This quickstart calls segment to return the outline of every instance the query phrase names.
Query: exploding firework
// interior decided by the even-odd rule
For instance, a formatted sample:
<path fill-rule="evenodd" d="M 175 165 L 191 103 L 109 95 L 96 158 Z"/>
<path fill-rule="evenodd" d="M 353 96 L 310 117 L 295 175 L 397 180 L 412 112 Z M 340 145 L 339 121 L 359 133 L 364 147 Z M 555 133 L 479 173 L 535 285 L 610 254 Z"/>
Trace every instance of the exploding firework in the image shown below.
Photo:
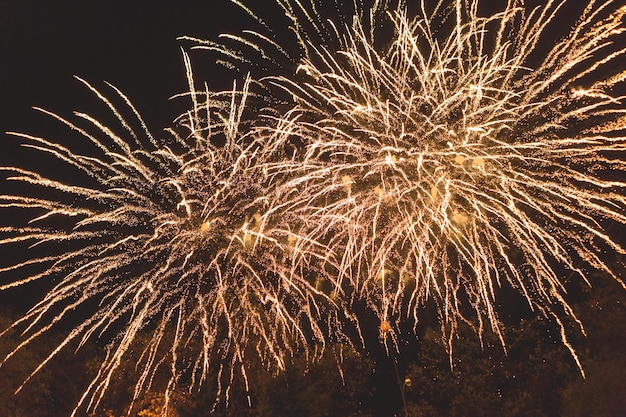
<path fill-rule="evenodd" d="M 38 282 L 54 282 L 46 296 L 12 327 L 24 329 L 24 340 L 6 359 L 51 329 L 81 319 L 39 369 L 64 347 L 80 346 L 101 335 L 111 340 L 106 358 L 76 409 L 96 409 L 126 356 L 139 349 L 134 400 L 157 384 L 156 370 L 162 367 L 171 373 L 163 388 L 166 405 L 175 388 L 202 385 L 214 367 L 225 396 L 238 368 L 246 381 L 245 358 L 257 357 L 268 367 L 280 370 L 291 355 L 342 337 L 341 323 L 350 318 L 359 328 L 354 302 L 364 302 L 380 317 L 380 334 L 385 343 L 395 340 L 401 320 L 418 321 L 421 309 L 430 301 L 437 305 L 443 334 L 451 344 L 460 321 L 473 325 L 480 336 L 488 327 L 504 341 L 503 327 L 498 316 L 499 288 L 514 287 L 538 313 L 552 318 L 561 326 L 563 341 L 577 358 L 565 335 L 566 317 L 581 325 L 567 301 L 565 275 L 576 275 L 586 282 L 588 268 L 603 271 L 621 281 L 600 254 L 607 249 L 622 255 L 625 249 L 606 230 L 607 224 L 626 224 L 623 174 L 626 120 L 616 87 L 626 80 L 626 70 L 616 65 L 626 52 L 622 45 L 626 7 L 590 2 L 569 34 L 544 53 L 540 47 L 568 1 L 552 1 L 528 11 L 522 1 L 510 0 L 500 13 L 481 16 L 478 1 L 421 2 L 416 10 L 379 0 L 370 8 L 354 2 L 345 18 L 324 20 L 314 1 L 277 0 L 296 36 L 299 56 L 292 74 L 287 67 L 257 83 L 278 94 L 268 101 L 289 105 L 251 125 L 244 122 L 250 80 L 227 94 L 196 90 L 186 57 L 192 108 L 177 120 L 168 140 L 154 139 L 127 97 L 115 90 L 134 122 L 129 122 L 108 99 L 86 84 L 116 116 L 115 128 L 81 112 L 76 115 L 86 127 L 45 111 L 84 136 L 94 149 L 86 155 L 39 137 L 15 133 L 33 147 L 84 175 L 84 183 L 70 183 L 20 167 L 4 167 L 23 190 L 1 198 L 1 207 L 30 214 L 28 225 L 3 227 L 0 245 L 17 248 L 28 246 L 37 255 L 1 269 L 4 274 L 28 271 L 23 279 L 2 285 L 2 290 Z M 226 38 L 238 42 L 242 54 L 219 43 L 203 41 L 201 46 L 219 51 L 229 67 L 254 64 L 246 50 L 275 66 L 274 54 L 293 56 L 269 34 L 247 32 Z"/>
<path fill-rule="evenodd" d="M 36 255 L 2 269 L 2 273 L 37 270 L 20 280 L 2 285 L 1 290 L 43 281 L 55 283 L 42 300 L 11 327 L 25 329 L 23 342 L 5 358 L 4 362 L 50 329 L 73 326 L 57 349 L 33 372 L 34 376 L 62 347 L 80 346 L 100 336 L 111 340 L 104 361 L 75 410 L 95 411 L 114 378 L 122 371 L 129 377 L 133 371 L 120 369 L 122 362 L 139 350 L 133 403 L 147 390 L 163 390 L 166 410 L 172 392 L 181 386 L 190 389 L 218 374 L 218 397 L 225 396 L 237 370 L 247 382 L 245 365 L 253 354 L 269 369 L 282 369 L 294 350 L 307 353 L 310 345 L 323 346 L 327 336 L 332 332 L 334 303 L 296 268 L 304 251 L 288 225 L 289 217 L 272 209 L 272 187 L 264 167 L 266 159 L 278 156 L 265 154 L 263 130 L 242 122 L 251 83 L 248 78 L 242 88 L 222 93 L 195 90 L 189 59 L 185 56 L 192 108 L 176 120 L 167 140 L 155 139 L 125 95 L 111 86 L 140 129 L 135 129 L 116 106 L 92 86 L 81 80 L 114 114 L 115 122 L 107 125 L 84 113 L 76 114 L 88 127 L 42 110 L 81 134 L 92 143 L 94 151 L 85 155 L 40 137 L 17 133 L 11 134 L 28 141 L 25 146 L 44 153 L 80 172 L 86 181 L 72 184 L 17 167 L 4 167 L 21 186 L 21 193 L 2 196 L 1 207 L 31 214 L 27 227 L 3 227 L 1 245 L 21 248 L 26 244 Z M 159 367 L 171 373 L 167 383 L 159 386 L 155 379 Z"/>
<path fill-rule="evenodd" d="M 313 2 L 285 1 L 278 2 L 291 22 L 302 54 L 292 75 L 272 77 L 269 83 L 281 87 L 295 104 L 284 120 L 299 141 L 298 158 L 274 166 L 279 173 L 291 170 L 300 174 L 284 186 L 298 190 L 298 198 L 289 201 L 289 211 L 301 216 L 299 234 L 328 248 L 333 264 L 327 268 L 351 298 L 365 300 L 386 327 L 409 318 L 417 323 L 421 308 L 431 300 L 437 305 L 442 331 L 451 345 L 459 321 L 468 322 L 480 336 L 487 326 L 505 342 L 497 309 L 499 288 L 510 286 L 522 294 L 530 308 L 558 322 L 564 343 L 579 362 L 565 335 L 565 316 L 582 326 L 566 300 L 566 276 L 577 276 L 587 282 L 587 268 L 605 272 L 624 285 L 600 254 L 607 249 L 622 255 L 625 249 L 605 229 L 610 223 L 625 224 L 624 161 L 626 118 L 616 87 L 626 81 L 623 41 L 625 7 L 616 7 L 613 1 L 589 3 L 570 33 L 544 52 L 540 51 L 568 1 L 549 1 L 534 9 L 526 9 L 522 1 L 509 1 L 504 11 L 482 17 L 478 1 L 464 0 L 422 3 L 411 13 L 404 3 L 376 2 L 370 9 L 356 4 L 353 19 L 323 21 Z M 264 37 L 254 33 L 241 41 L 245 48 L 256 40 L 256 49 L 278 49 Z"/>

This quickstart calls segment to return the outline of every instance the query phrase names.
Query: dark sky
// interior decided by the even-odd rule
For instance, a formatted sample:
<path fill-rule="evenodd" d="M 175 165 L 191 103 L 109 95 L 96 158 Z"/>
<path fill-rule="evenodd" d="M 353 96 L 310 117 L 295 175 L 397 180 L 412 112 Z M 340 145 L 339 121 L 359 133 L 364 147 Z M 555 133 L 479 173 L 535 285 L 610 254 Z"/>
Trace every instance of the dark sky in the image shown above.
<path fill-rule="evenodd" d="M 255 27 L 255 22 L 227 0 L 185 0 L 177 1 L 151 0 L 114 0 L 110 1 L 74 0 L 0 0 L 0 131 L 14 130 L 46 134 L 36 127 L 43 117 L 29 108 L 38 106 L 64 114 L 76 109 L 89 110 L 89 92 L 71 77 L 77 74 L 100 88 L 103 80 L 109 81 L 126 93 L 156 132 L 167 125 L 177 113 L 167 100 L 171 95 L 185 90 L 185 78 L 178 36 L 187 35 L 216 40 L 220 32 L 238 33 L 243 28 Z M 231 74 L 222 67 L 211 64 L 211 57 L 206 52 L 197 52 L 192 57 L 201 69 L 198 78 L 210 81 L 212 89 L 228 88 L 236 74 Z M 281 12 L 273 0 L 243 1 L 267 19 Z M 2 155 L 6 154 L 7 139 L 3 136 L 0 145 Z M 280 22 L 270 22 L 274 31 L 281 31 Z"/>
<path fill-rule="evenodd" d="M 99 87 L 103 80 L 109 81 L 125 92 L 150 122 L 162 124 L 151 128 L 158 130 L 168 125 L 175 113 L 168 107 L 167 98 L 185 89 L 184 69 L 176 36 L 187 35 L 215 39 L 219 33 L 237 29 L 246 18 L 227 0 L 137 1 L 116 0 L 112 1 L 59 0 L 52 2 L 44 0 L 1 0 L 0 5 L 0 130 L 39 131 L 32 128 L 42 116 L 28 108 L 34 105 L 62 113 L 77 109 L 84 109 L 89 93 L 71 75 L 78 75 Z M 224 78 L 223 74 L 202 74 L 202 78 L 214 79 L 217 85 Z"/>
<path fill-rule="evenodd" d="M 39 135 L 63 143 L 68 132 L 61 124 L 33 110 L 30 106 L 39 106 L 69 118 L 74 110 L 85 111 L 99 118 L 106 110 L 85 87 L 72 77 L 78 75 L 113 97 L 102 81 L 111 82 L 126 94 L 143 116 L 152 132 L 158 135 L 182 111 L 188 109 L 186 101 L 180 99 L 173 104 L 168 98 L 187 89 L 180 47 L 189 45 L 176 40 L 177 36 L 188 35 L 217 41 L 219 33 L 239 33 L 244 28 L 258 28 L 253 20 L 228 0 L 182 0 L 178 1 L 150 0 L 116 0 L 106 1 L 84 0 L 0 0 L 0 166 L 28 166 L 33 153 L 26 153 L 19 149 L 20 140 L 4 134 L 5 130 Z M 233 78 L 241 79 L 243 75 L 231 72 L 213 62 L 215 56 L 203 51 L 196 51 L 191 54 L 198 80 L 207 80 L 211 89 L 218 90 L 230 88 Z M 262 15 L 274 31 L 282 33 L 287 22 L 276 17 L 281 12 L 274 0 L 244 0 L 246 4 Z M 14 192 L 6 182 L 0 181 L 0 193 Z M 583 2 L 571 1 L 570 9 L 580 8 Z M 45 173 L 45 167 L 36 166 L 37 171 Z M 0 180 L 7 175 L 3 171 Z"/>

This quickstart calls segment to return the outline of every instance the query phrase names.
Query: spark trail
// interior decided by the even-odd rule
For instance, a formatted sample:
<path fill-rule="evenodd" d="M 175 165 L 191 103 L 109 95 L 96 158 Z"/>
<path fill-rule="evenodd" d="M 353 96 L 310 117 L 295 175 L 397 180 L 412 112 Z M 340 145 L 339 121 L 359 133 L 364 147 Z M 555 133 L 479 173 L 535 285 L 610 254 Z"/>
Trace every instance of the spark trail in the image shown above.
<path fill-rule="evenodd" d="M 412 319 L 417 324 L 423 306 L 434 300 L 450 351 L 458 323 L 468 322 L 480 336 L 487 327 L 505 341 L 497 306 L 499 289 L 506 285 L 519 291 L 531 309 L 558 322 L 565 343 L 583 372 L 574 350 L 566 338 L 564 318 L 569 318 L 585 332 L 567 300 L 567 281 L 574 275 L 587 282 L 588 270 L 600 270 L 625 285 L 601 254 L 606 250 L 623 256 L 625 248 L 606 230 L 607 224 L 626 224 L 624 162 L 626 117 L 619 90 L 626 80 L 624 33 L 625 8 L 612 1 L 590 3 L 567 35 L 543 53 L 538 46 L 549 39 L 551 27 L 557 26 L 568 1 L 550 1 L 528 10 L 522 1 L 510 0 L 503 11 L 485 17 L 480 15 L 478 0 L 419 2 L 418 10 L 410 14 L 405 3 L 375 2 L 371 9 L 355 2 L 353 16 L 325 21 L 313 2 L 277 1 L 292 24 L 302 57 L 293 60 L 298 69 L 291 74 L 269 77 L 268 84 L 280 87 L 295 104 L 283 121 L 302 144 L 296 159 L 275 164 L 275 173 L 299 172 L 285 187 L 298 190 L 298 198 L 290 201 L 288 210 L 301 216 L 299 232 L 308 240 L 318 241 L 330 249 L 328 272 L 352 299 L 366 300 L 384 324 Z M 276 50 L 276 46 L 256 34 L 244 38 L 242 50 L 257 38 L 256 49 Z M 385 343 L 397 333 L 382 332 Z"/>
<path fill-rule="evenodd" d="M 99 337 L 111 338 L 104 361 L 73 413 L 94 412 L 112 383 L 120 374 L 136 378 L 133 403 L 147 391 L 163 391 L 167 410 L 172 392 L 197 388 L 212 375 L 218 374 L 218 398 L 227 398 L 236 371 L 247 381 L 246 366 L 254 355 L 268 369 L 281 370 L 295 351 L 318 355 L 333 327 L 336 304 L 320 291 L 295 266 L 300 255 L 297 236 L 290 231 L 287 215 L 277 216 L 271 206 L 272 185 L 264 169 L 265 159 L 274 156 L 264 154 L 264 129 L 242 121 L 251 82 L 247 79 L 242 88 L 218 94 L 195 89 L 189 58 L 185 55 L 192 108 L 177 119 L 166 140 L 154 138 L 126 96 L 111 86 L 127 112 L 133 115 L 133 122 L 127 121 L 120 110 L 92 86 L 80 79 L 114 113 L 117 124 L 106 125 L 84 113 L 76 113 L 77 122 L 43 111 L 81 134 L 94 146 L 94 152 L 86 156 L 48 140 L 27 134 L 11 133 L 27 141 L 25 146 L 48 155 L 81 172 L 89 186 L 69 184 L 17 167 L 2 167 L 12 175 L 8 179 L 23 184 L 23 193 L 1 196 L 0 206 L 5 209 L 18 209 L 32 216 L 26 227 L 3 227 L 0 245 L 45 254 L 1 269 L 4 276 L 36 267 L 37 271 L 18 281 L 2 284 L 1 291 L 38 281 L 57 282 L 45 297 L 11 327 L 24 330 L 23 342 L 3 360 L 3 364 L 32 341 L 82 314 L 82 321 L 70 330 L 60 346 L 32 373 L 31 378 L 62 348 L 81 346 Z M 158 369 L 170 372 L 166 385 L 156 376 Z M 135 371 L 122 368 L 131 358 L 137 361 Z"/>

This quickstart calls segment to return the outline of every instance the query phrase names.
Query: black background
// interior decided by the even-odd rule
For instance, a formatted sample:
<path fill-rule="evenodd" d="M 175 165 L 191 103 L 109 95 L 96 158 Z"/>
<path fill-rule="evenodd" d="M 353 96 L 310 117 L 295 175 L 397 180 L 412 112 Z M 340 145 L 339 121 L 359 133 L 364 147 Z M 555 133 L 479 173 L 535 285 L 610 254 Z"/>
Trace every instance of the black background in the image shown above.
<path fill-rule="evenodd" d="M 43 116 L 29 110 L 29 106 L 39 106 L 65 116 L 69 111 L 88 107 L 90 93 L 71 76 L 76 74 L 99 88 L 103 79 L 113 84 L 125 93 L 155 130 L 166 127 L 176 115 L 168 101 L 172 95 L 186 90 L 186 80 L 178 36 L 188 35 L 215 40 L 220 32 L 235 30 L 242 24 L 249 23 L 238 8 L 226 0 L 148 1 L 111 1 L 105 2 L 72 0 L 48 1 L 3 0 L 0 4 L 0 129 L 35 132 L 45 135 L 37 126 Z M 222 88 L 231 76 L 222 68 L 216 65 L 214 74 L 202 74 L 200 78 L 212 81 L 211 88 Z M 11 139 L 2 138 L 3 147 Z"/>

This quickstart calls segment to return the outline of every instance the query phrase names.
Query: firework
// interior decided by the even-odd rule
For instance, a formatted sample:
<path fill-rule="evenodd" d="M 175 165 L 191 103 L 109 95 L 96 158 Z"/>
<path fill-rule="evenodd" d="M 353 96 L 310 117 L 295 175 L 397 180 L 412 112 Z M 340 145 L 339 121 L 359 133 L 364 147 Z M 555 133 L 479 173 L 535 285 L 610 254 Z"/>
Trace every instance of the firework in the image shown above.
<path fill-rule="evenodd" d="M 587 269 L 601 270 L 622 282 L 600 254 L 606 249 L 623 256 L 624 248 L 605 228 L 610 223 L 626 225 L 626 200 L 623 183 L 626 118 L 617 87 L 626 80 L 626 70 L 617 65 L 623 57 L 624 7 L 591 1 L 569 34 L 543 54 L 540 47 L 568 1 L 549 1 L 534 10 L 525 9 L 522 1 L 510 0 L 503 11 L 483 18 L 476 0 L 422 2 L 412 11 L 402 2 L 375 1 L 371 8 L 354 1 L 346 14 L 326 20 L 314 1 L 276 0 L 296 35 L 297 59 L 269 33 L 253 32 L 226 36 L 224 42 L 200 41 L 200 47 L 218 51 L 228 67 L 276 68 L 274 76 L 253 83 L 276 95 L 264 100 L 281 106 L 247 124 L 246 107 L 251 78 L 240 89 L 219 93 L 196 89 L 189 60 L 185 54 L 191 109 L 177 119 L 166 140 L 154 138 L 126 96 L 114 89 L 131 121 L 96 89 L 85 83 L 115 115 L 113 126 L 81 112 L 76 123 L 45 111 L 86 138 L 93 149 L 85 154 L 36 136 L 14 133 L 34 149 L 80 173 L 85 181 L 70 183 L 19 167 L 4 167 L 23 190 L 1 198 L 0 207 L 31 215 L 28 225 L 3 227 L 0 244 L 10 248 L 30 247 L 34 255 L 1 269 L 2 274 L 27 272 L 22 279 L 2 285 L 1 290 L 43 282 L 55 283 L 43 299 L 11 327 L 24 330 L 24 340 L 4 361 L 50 329 L 79 320 L 38 371 L 61 349 L 105 336 L 110 341 L 106 358 L 75 410 L 95 411 L 125 358 L 138 349 L 134 402 L 147 390 L 163 389 L 166 409 L 173 391 L 200 386 L 214 369 L 218 376 L 218 394 L 227 397 L 237 369 L 246 382 L 245 358 L 257 358 L 269 368 L 281 369 L 296 350 L 314 357 L 325 344 L 343 337 L 342 322 L 351 321 L 363 343 L 355 306 L 363 302 L 378 315 L 381 340 L 395 342 L 402 321 L 418 322 L 423 308 L 432 301 L 438 308 L 442 332 L 451 347 L 460 321 L 473 326 L 479 335 L 490 328 L 506 345 L 498 312 L 500 287 L 513 287 L 524 297 L 530 308 L 560 324 L 563 342 L 578 360 L 566 337 L 567 318 L 583 328 L 567 301 L 565 275 L 587 280 Z M 163 387 L 155 376 L 159 367 L 171 372 Z M 278 68 L 285 56 L 295 66 Z M 225 44 L 235 40 L 238 50 Z M 246 4 L 233 0 L 251 14 Z"/>
<path fill-rule="evenodd" d="M 125 359 L 140 351 L 135 372 L 124 370 L 125 374 L 137 375 L 133 403 L 146 391 L 163 390 L 166 410 L 172 393 L 180 386 L 190 390 L 203 384 L 210 373 L 218 375 L 218 397 L 226 397 L 237 369 L 247 382 L 245 362 L 254 354 L 269 369 L 282 369 L 295 349 L 308 355 L 309 346 L 321 347 L 332 330 L 334 302 L 315 287 L 315 281 L 300 274 L 296 266 L 305 250 L 288 226 L 289 216 L 277 216 L 272 204 L 272 187 L 264 167 L 265 159 L 278 157 L 265 153 L 263 130 L 242 122 L 251 81 L 247 79 L 242 88 L 222 93 L 195 90 L 189 58 L 185 55 L 192 108 L 176 120 L 167 140 L 155 139 L 125 95 L 111 86 L 135 122 L 128 121 L 117 107 L 93 87 L 81 80 L 113 113 L 116 122 L 107 125 L 84 113 L 75 113 L 85 126 L 42 110 L 81 134 L 94 148 L 86 156 L 48 140 L 27 134 L 11 133 L 27 141 L 25 146 L 48 155 L 83 174 L 84 183 L 69 183 L 16 167 L 3 167 L 12 174 L 8 179 L 22 184 L 22 193 L 2 196 L 0 205 L 6 209 L 17 209 L 32 216 L 26 227 L 3 227 L 0 245 L 22 248 L 25 242 L 34 253 L 27 260 L 3 268 L 2 273 L 37 270 L 20 280 L 2 285 L 1 290 L 38 282 L 56 282 L 43 299 L 11 327 L 24 329 L 24 340 L 4 361 L 52 328 L 67 328 L 67 322 L 78 322 L 51 355 L 31 374 L 32 378 L 61 348 L 81 346 L 101 336 L 110 339 L 105 360 L 74 411 L 74 415 L 83 407 L 89 412 L 97 408 Z M 159 386 L 155 379 L 159 367 L 171 373 L 167 383 Z"/>
<path fill-rule="evenodd" d="M 280 87 L 295 105 L 284 120 L 301 144 L 297 158 L 274 166 L 278 172 L 294 171 L 300 174 L 283 186 L 298 190 L 298 198 L 290 200 L 289 211 L 301 216 L 300 234 L 329 248 L 335 262 L 327 268 L 351 298 L 365 300 L 387 328 L 408 318 L 417 323 L 422 307 L 431 300 L 437 305 L 442 331 L 451 348 L 458 322 L 468 322 L 480 336 L 488 326 L 505 343 L 497 310 L 499 288 L 510 286 L 522 294 L 531 309 L 558 322 L 564 343 L 581 366 L 565 335 L 565 317 L 582 326 L 566 300 L 566 275 L 587 281 L 587 269 L 603 271 L 624 285 L 599 254 L 606 249 L 624 255 L 624 248 L 604 229 L 609 223 L 626 224 L 623 174 L 626 120 L 617 87 L 625 82 L 623 22 L 626 9 L 612 2 L 590 2 L 571 31 L 545 53 L 540 51 L 541 42 L 551 42 L 549 28 L 556 25 L 568 1 L 550 1 L 532 10 L 526 9 L 522 1 L 509 1 L 504 11 L 485 17 L 480 16 L 478 0 L 434 1 L 430 9 L 423 1 L 413 13 L 403 3 L 375 2 L 371 9 L 355 3 L 352 17 L 324 21 L 314 2 L 278 1 L 292 25 L 302 58 L 292 60 L 298 67 L 291 75 L 271 77 L 268 84 Z M 254 34 L 242 39 L 242 50 L 256 40 L 256 49 L 277 50 L 270 37 Z M 231 65 L 244 65 L 237 54 L 231 54 Z M 397 333 L 387 330 L 381 334 L 385 342 Z"/>

